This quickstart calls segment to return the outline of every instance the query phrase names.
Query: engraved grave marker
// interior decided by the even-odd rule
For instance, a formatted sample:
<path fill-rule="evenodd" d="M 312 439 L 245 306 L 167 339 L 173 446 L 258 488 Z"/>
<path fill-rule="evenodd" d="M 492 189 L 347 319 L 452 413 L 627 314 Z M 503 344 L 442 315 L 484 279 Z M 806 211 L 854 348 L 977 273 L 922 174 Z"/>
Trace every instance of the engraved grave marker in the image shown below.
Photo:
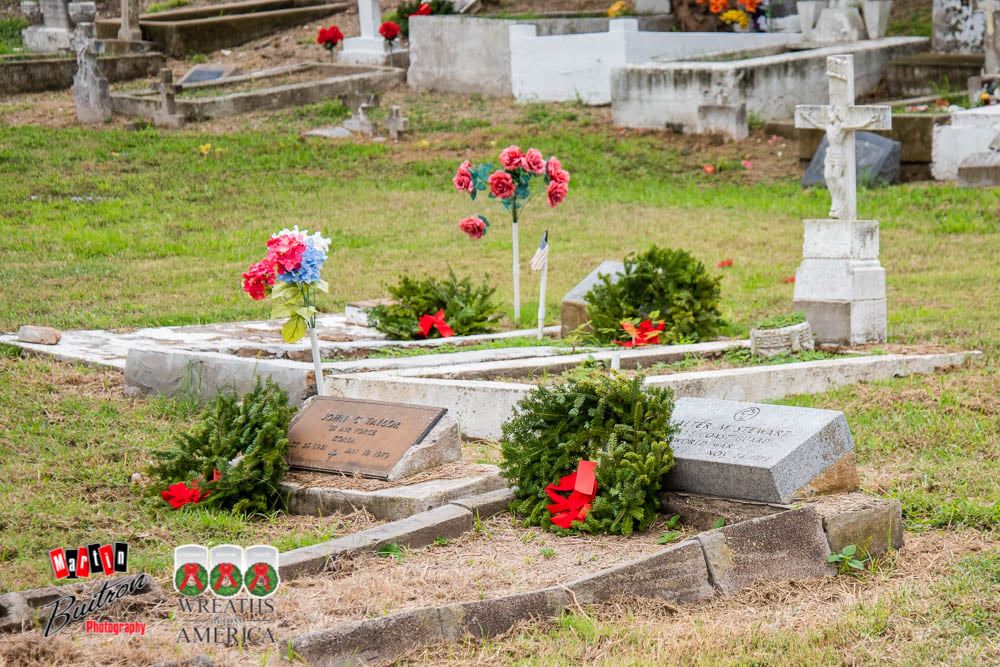
<path fill-rule="evenodd" d="M 679 429 L 672 442 L 676 464 L 667 477 L 664 489 L 775 503 L 788 503 L 794 498 L 816 493 L 856 488 L 858 482 L 854 464 L 854 443 L 844 414 L 838 411 L 813 409 L 710 399 L 679 398 L 671 420 Z"/>
<path fill-rule="evenodd" d="M 290 447 L 288 460 L 291 467 L 318 471 L 352 474 L 383 479 L 397 479 L 426 468 L 461 459 L 461 448 L 457 424 L 453 418 L 445 417 L 447 409 L 414 405 L 318 396 L 309 400 L 294 418 L 289 428 Z"/>

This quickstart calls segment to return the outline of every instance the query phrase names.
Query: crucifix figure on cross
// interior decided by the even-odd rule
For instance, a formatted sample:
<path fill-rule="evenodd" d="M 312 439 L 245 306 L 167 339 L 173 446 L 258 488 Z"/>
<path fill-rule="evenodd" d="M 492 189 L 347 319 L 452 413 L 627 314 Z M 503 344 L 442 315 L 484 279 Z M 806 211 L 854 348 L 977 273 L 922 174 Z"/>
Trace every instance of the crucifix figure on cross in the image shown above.
<path fill-rule="evenodd" d="M 857 218 L 856 169 L 855 158 L 855 131 L 869 129 L 891 130 L 891 108 L 887 106 L 855 106 L 853 55 L 836 55 L 827 58 L 827 74 L 829 78 L 829 105 L 800 105 L 796 107 L 795 124 L 796 128 L 819 128 L 826 132 L 828 145 L 824 166 L 824 178 L 831 197 L 830 218 L 852 220 Z"/>

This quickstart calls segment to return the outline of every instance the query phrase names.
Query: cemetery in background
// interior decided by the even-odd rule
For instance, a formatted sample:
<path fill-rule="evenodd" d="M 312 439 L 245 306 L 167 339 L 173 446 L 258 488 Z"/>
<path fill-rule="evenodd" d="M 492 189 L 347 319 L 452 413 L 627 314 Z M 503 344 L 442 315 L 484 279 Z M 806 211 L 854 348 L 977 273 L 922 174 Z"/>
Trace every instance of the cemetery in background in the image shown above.
<path fill-rule="evenodd" d="M 992 0 L 808 0 L 554 0 L 389 0 L 24 1 L 0 11 L 0 450 L 0 665 L 480 664 L 1000 664 L 1000 375 L 1000 267 L 1000 24 Z"/>

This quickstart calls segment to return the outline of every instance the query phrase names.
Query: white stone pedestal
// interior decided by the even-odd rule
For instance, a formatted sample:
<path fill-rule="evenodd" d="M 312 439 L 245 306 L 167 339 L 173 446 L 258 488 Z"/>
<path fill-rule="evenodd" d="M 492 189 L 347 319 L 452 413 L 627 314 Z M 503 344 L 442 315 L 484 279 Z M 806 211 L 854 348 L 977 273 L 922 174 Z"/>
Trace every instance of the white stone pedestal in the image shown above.
<path fill-rule="evenodd" d="M 887 334 L 887 318 L 885 272 L 879 262 L 879 222 L 872 220 L 853 220 L 821 219 L 804 221 L 803 260 L 796 273 L 793 309 L 804 311 L 819 343 L 857 344 L 885 342 Z"/>
<path fill-rule="evenodd" d="M 400 46 L 401 37 L 397 39 L 390 54 L 390 47 L 378 32 L 381 22 L 381 13 L 379 0 L 358 0 L 358 13 L 360 36 L 344 39 L 342 51 L 337 56 L 337 61 L 354 64 L 385 65 L 404 66 L 408 61 L 408 52 Z"/>
<path fill-rule="evenodd" d="M 397 44 L 393 46 L 391 55 L 385 40 L 380 37 L 362 37 L 346 38 L 343 43 L 343 49 L 337 55 L 337 61 L 354 64 L 384 65 L 403 66 L 408 60 L 408 50 L 400 47 L 397 39 Z"/>

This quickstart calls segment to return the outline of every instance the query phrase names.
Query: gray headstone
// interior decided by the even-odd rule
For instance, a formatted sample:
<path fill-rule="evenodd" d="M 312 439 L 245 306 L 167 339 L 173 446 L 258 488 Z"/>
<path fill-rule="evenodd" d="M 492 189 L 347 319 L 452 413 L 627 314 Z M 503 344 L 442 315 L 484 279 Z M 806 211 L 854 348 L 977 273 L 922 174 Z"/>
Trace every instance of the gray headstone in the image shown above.
<path fill-rule="evenodd" d="M 869 186 L 886 185 L 898 182 L 900 170 L 901 143 L 883 136 L 867 132 L 858 132 L 855 136 L 856 141 L 855 156 L 857 183 Z M 828 143 L 825 134 L 802 179 L 802 187 L 819 186 L 826 186 L 824 175 L 824 164 Z"/>
<path fill-rule="evenodd" d="M 239 72 L 238 66 L 221 64 L 200 64 L 191 68 L 181 79 L 177 84 L 182 86 L 188 84 L 198 83 L 212 81 L 231 76 Z"/>
<path fill-rule="evenodd" d="M 586 296 L 594 286 L 600 282 L 600 276 L 605 275 L 611 276 L 614 282 L 624 272 L 623 262 L 606 260 L 601 263 L 570 291 L 563 298 L 561 304 L 561 324 L 562 336 L 566 335 L 588 321 Z"/>
<path fill-rule="evenodd" d="M 345 128 L 338 126 L 326 126 L 305 132 L 302 136 L 309 136 L 326 138 L 331 139 L 348 139 L 354 136 L 352 132 Z"/>
<path fill-rule="evenodd" d="M 665 480 L 665 489 L 773 503 L 789 503 L 838 463 L 849 468 L 841 473 L 843 484 L 830 484 L 823 490 L 844 490 L 856 485 L 857 479 L 853 466 L 854 443 L 844 413 L 836 411 L 696 398 L 679 398 L 671 420 L 679 429 L 672 442 L 676 464 Z"/>

